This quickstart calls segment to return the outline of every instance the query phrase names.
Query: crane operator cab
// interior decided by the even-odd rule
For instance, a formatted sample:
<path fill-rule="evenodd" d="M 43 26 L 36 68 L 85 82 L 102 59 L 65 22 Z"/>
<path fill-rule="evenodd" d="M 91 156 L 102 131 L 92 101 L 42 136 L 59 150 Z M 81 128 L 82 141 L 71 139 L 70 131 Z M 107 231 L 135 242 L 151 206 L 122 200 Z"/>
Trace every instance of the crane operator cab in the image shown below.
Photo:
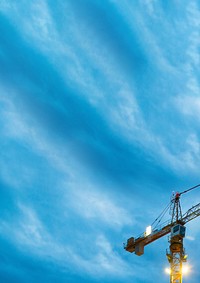
<path fill-rule="evenodd" d="M 181 237 L 179 238 L 184 238 L 185 236 L 185 232 L 186 228 L 182 225 L 180 224 L 178 224 L 174 226 L 171 228 L 171 238 L 175 237 L 176 236 Z"/>
<path fill-rule="evenodd" d="M 183 243 L 183 239 L 185 236 L 185 229 L 186 229 L 183 225 L 179 224 L 177 224 L 171 228 L 170 245 L 170 256 L 173 257 L 172 254 L 177 253 L 181 253 L 181 257 L 184 257 L 185 253 L 184 255 Z"/>

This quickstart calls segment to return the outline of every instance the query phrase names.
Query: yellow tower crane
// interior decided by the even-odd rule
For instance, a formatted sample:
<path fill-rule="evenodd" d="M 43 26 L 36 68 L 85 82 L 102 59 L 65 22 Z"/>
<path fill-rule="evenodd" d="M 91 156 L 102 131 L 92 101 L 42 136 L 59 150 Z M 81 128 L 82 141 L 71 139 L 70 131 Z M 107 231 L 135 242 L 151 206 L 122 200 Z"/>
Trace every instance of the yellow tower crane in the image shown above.
<path fill-rule="evenodd" d="M 139 256 L 144 253 L 144 246 L 145 246 L 166 235 L 170 233 L 170 237 L 169 244 L 170 242 L 169 250 L 166 254 L 168 260 L 170 264 L 170 283 L 182 283 L 182 265 L 187 259 L 183 245 L 183 239 L 185 236 L 185 231 L 186 229 L 184 225 L 188 222 L 197 217 L 200 216 L 200 203 L 192 207 L 184 214 L 182 214 L 180 202 L 180 196 L 185 193 L 194 189 L 200 186 L 200 184 L 195 186 L 180 193 L 173 194 L 170 203 L 167 208 L 171 207 L 170 208 L 171 214 L 172 216 L 170 220 L 166 222 L 158 229 L 151 229 L 151 226 L 147 227 L 147 231 L 137 238 L 132 237 L 128 239 L 126 244 L 124 244 L 124 249 L 127 251 L 132 253 L 135 252 L 135 254 Z"/>

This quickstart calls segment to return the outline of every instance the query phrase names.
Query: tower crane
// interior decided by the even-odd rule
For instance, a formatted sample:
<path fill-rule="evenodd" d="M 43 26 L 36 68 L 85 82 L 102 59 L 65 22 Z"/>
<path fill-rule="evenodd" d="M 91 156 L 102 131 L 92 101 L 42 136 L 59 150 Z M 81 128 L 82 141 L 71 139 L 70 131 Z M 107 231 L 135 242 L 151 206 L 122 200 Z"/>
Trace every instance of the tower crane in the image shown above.
<path fill-rule="evenodd" d="M 170 233 L 169 242 L 169 251 L 165 252 L 170 265 L 170 283 L 182 283 L 182 263 L 187 261 L 187 257 L 183 244 L 183 240 L 185 236 L 185 231 L 186 229 L 185 224 L 197 217 L 200 216 L 200 202 L 196 205 L 191 207 L 186 213 L 182 214 L 180 202 L 180 196 L 200 186 L 200 184 L 197 185 L 182 192 L 173 193 L 170 203 L 167 208 L 171 207 L 170 208 L 171 214 L 171 219 L 163 224 L 159 229 L 151 229 L 151 226 L 147 227 L 147 230 L 140 236 L 136 238 L 132 237 L 128 239 L 126 244 L 124 244 L 124 249 L 132 254 L 133 252 L 137 255 L 140 256 L 144 254 L 144 247 L 149 244 L 166 235 Z"/>

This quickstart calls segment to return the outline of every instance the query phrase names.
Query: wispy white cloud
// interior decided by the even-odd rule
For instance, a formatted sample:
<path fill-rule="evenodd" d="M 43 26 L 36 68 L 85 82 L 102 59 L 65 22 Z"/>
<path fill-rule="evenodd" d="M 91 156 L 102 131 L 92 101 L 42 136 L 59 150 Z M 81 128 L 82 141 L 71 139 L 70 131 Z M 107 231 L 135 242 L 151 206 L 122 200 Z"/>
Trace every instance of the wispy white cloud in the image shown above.
<path fill-rule="evenodd" d="M 63 244 L 56 238 L 49 234 L 45 226 L 42 222 L 34 209 L 24 204 L 19 203 L 19 215 L 15 217 L 12 223 L 8 223 L 4 221 L 0 221 L 0 231 L 1 235 L 6 236 L 9 240 L 17 245 L 20 250 L 25 251 L 34 256 L 50 261 L 59 266 L 67 270 L 75 270 L 88 275 L 94 277 L 98 274 L 99 277 L 103 278 L 108 274 L 114 278 L 119 277 L 126 277 L 132 273 L 131 267 L 127 264 L 113 248 L 110 243 L 103 234 L 101 235 L 94 235 L 83 245 L 85 246 L 93 244 L 93 249 L 88 249 L 87 255 L 80 255 L 81 246 L 78 250 L 67 244 Z M 76 239 L 74 237 L 74 244 L 76 243 Z"/>
<path fill-rule="evenodd" d="M 195 220 L 194 218 L 191 222 L 187 223 L 186 232 L 186 239 L 189 241 L 197 241 L 198 237 L 199 237 L 200 233 L 199 234 L 198 221 L 199 221 L 197 217 Z M 195 204 L 199 203 L 198 202 L 198 196 L 195 201 Z M 194 243 L 191 244 L 193 245 L 196 243 L 192 244 Z M 192 202 L 193 201 L 189 202 L 192 203 Z"/>
<path fill-rule="evenodd" d="M 97 186 L 88 185 L 90 181 L 84 176 L 84 171 L 81 167 L 82 165 L 75 162 L 72 155 L 60 143 L 58 147 L 52 139 L 52 141 L 46 137 L 40 127 L 35 127 L 34 122 L 29 118 L 23 115 L 23 117 L 17 110 L 14 103 L 11 99 L 7 100 L 6 95 L 6 90 L 1 89 L 1 94 L 5 93 L 5 95 L 1 95 L 1 103 L 4 105 L 1 117 L 4 121 L 5 128 L 2 131 L 2 135 L 9 139 L 14 139 L 23 144 L 37 155 L 43 157 L 55 170 L 64 174 L 67 177 L 59 181 L 60 187 L 66 198 L 67 203 L 82 217 L 89 219 L 95 219 L 113 228 L 115 227 L 120 228 L 126 225 L 131 225 L 132 221 L 127 211 L 119 205 L 112 195 L 101 192 L 101 187 L 97 188 Z M 19 188 L 24 185 L 24 178 L 17 179 L 10 178 L 10 174 L 12 166 L 12 161 L 2 170 L 1 175 L 5 182 L 12 186 Z M 33 172 L 27 172 L 27 179 L 35 178 L 36 168 L 32 168 Z"/>
<path fill-rule="evenodd" d="M 188 174 L 188 172 L 193 172 L 193 174 L 197 174 L 199 172 L 200 160 L 198 153 L 199 151 L 199 142 L 197 137 L 195 133 L 192 133 L 187 135 L 184 145 L 182 145 L 182 150 L 178 149 L 174 152 L 171 151 L 170 147 L 165 146 L 165 144 L 161 142 L 162 143 L 158 142 L 157 147 L 158 145 L 160 157 L 161 155 L 164 161 L 164 162 L 168 163 L 171 168 L 178 174 L 184 174 L 182 173 Z"/>
<path fill-rule="evenodd" d="M 186 236 L 186 239 L 190 241 L 195 241 L 195 237 L 191 236 Z"/>
<path fill-rule="evenodd" d="M 73 40 L 74 44 L 68 42 L 68 34 L 63 37 L 56 28 L 54 20 L 50 15 L 49 8 L 46 2 L 41 3 L 36 1 L 32 4 L 26 4 L 29 11 L 28 16 L 23 14 L 23 10 L 17 10 L 18 17 L 14 17 L 13 21 L 21 22 L 18 26 L 21 35 L 23 35 L 26 41 L 28 40 L 48 57 L 60 70 L 60 74 L 68 81 L 70 80 L 80 91 L 81 95 L 87 95 L 87 100 L 99 109 L 102 108 L 105 116 L 107 117 L 108 122 L 113 130 L 121 131 L 123 134 L 131 136 L 131 140 L 138 140 L 140 136 L 144 136 L 143 128 L 145 127 L 142 115 L 135 97 L 135 90 L 132 84 L 127 83 L 119 65 L 117 66 L 116 58 L 113 57 L 109 45 L 107 46 L 100 42 L 97 34 L 93 37 L 87 36 L 90 27 L 77 24 L 76 18 L 71 11 L 68 15 L 67 23 L 70 36 L 73 34 Z M 94 68 L 99 70 L 101 83 L 101 90 L 96 83 L 96 78 L 93 74 Z M 12 18 L 12 10 L 18 9 L 13 4 L 13 9 L 9 9 L 5 10 L 6 15 Z M 111 99 L 109 93 L 115 93 L 115 100 Z M 67 62 L 67 67 L 61 66 L 63 62 Z M 70 68 L 69 59 L 73 64 L 73 68 Z M 87 60 L 87 66 L 93 67 L 84 68 Z M 68 11 L 72 10 L 68 6 Z M 81 33 L 80 28 L 84 30 Z M 110 56 L 107 55 L 109 52 Z"/>
<path fill-rule="evenodd" d="M 197 3 L 194 1 L 189 3 L 186 7 L 186 11 L 188 23 L 188 31 L 191 32 L 187 35 L 188 39 L 188 43 L 186 47 L 186 54 L 185 58 L 184 75 L 185 80 L 184 83 L 186 87 L 182 92 L 178 93 L 176 97 L 174 97 L 173 102 L 174 106 L 177 111 L 177 115 L 180 115 L 186 120 L 194 126 L 198 123 L 199 119 L 199 114 L 200 104 L 199 95 L 200 89 L 198 75 L 196 71 L 197 66 L 199 66 L 199 58 L 200 36 L 199 29 L 200 23 L 199 19 L 200 12 Z M 186 142 L 185 147 L 185 151 L 180 155 L 180 160 L 186 161 L 186 164 L 193 170 L 197 171 L 199 167 L 200 163 L 199 156 L 199 141 L 195 129 L 189 133 L 187 133 L 187 137 L 185 137 Z"/>
<path fill-rule="evenodd" d="M 200 14 L 200 10 L 198 6 L 197 2 L 193 1 L 189 3 L 187 7 L 188 16 L 190 21 L 190 24 L 194 27 L 198 28 L 200 25 L 200 20 L 199 16 Z"/>
<path fill-rule="evenodd" d="M 81 184 L 79 189 L 77 188 L 77 184 L 75 184 L 76 188 L 73 189 L 73 193 L 70 197 L 70 207 L 72 204 L 74 211 L 84 218 L 90 220 L 94 220 L 100 223 L 106 223 L 106 226 L 116 229 L 120 228 L 126 225 L 133 225 L 133 220 L 128 213 L 128 211 L 121 207 L 119 203 L 115 200 L 113 195 L 106 194 L 105 192 L 101 191 L 96 188 L 87 189 L 87 184 L 84 185 L 84 190 L 82 189 L 84 184 Z M 68 201 L 69 203 L 69 195 L 67 195 Z"/>
<path fill-rule="evenodd" d="M 198 115 L 200 108 L 200 98 L 195 96 L 189 95 L 191 96 L 185 96 L 184 95 L 177 97 L 175 100 L 176 106 L 178 109 L 182 114 L 190 116 L 195 118 L 195 120 L 199 120 L 199 115 Z"/>
<path fill-rule="evenodd" d="M 32 209 L 28 207 L 23 204 L 19 204 L 20 215 L 19 219 L 18 228 L 16 227 L 14 231 L 15 233 L 15 240 L 31 249 L 37 249 L 38 252 L 43 252 L 43 249 L 47 249 L 47 248 L 52 240 L 50 236 L 39 219 L 36 212 Z"/>
<path fill-rule="evenodd" d="M 14 216 L 10 222 L 1 221 L 1 234 L 6 237 L 12 242 L 16 243 L 18 247 L 22 249 L 26 249 L 28 248 L 31 252 L 36 253 L 41 255 L 47 251 L 52 240 L 51 237 L 46 230 L 43 224 L 39 219 L 37 213 L 31 208 L 24 204 L 18 203 L 19 214 Z"/>
<path fill-rule="evenodd" d="M 73 177 L 72 169 L 72 165 L 69 158 L 67 163 L 61 153 L 62 148 L 56 148 L 53 142 L 47 138 L 41 128 L 36 125 L 33 118 L 29 117 L 23 113 L 19 112 L 16 108 L 15 101 L 15 95 L 17 95 L 16 91 L 11 88 L 3 88 L 2 86 L 1 91 L 0 102 L 2 106 L 1 117 L 3 120 L 4 128 L 1 129 L 1 132 L 4 137 L 5 138 L 18 141 L 20 143 L 31 151 L 36 153 L 38 156 L 42 156 L 44 159 L 48 160 L 49 164 L 56 169 L 66 173 L 69 178 Z M 8 173 L 8 178 L 5 179 L 14 186 L 15 181 L 10 178 Z M 8 100 L 8 93 L 10 94 L 10 98 Z M 16 183 L 20 186 L 18 182 Z M 12 95 L 13 101 L 11 98 Z M 72 161 L 72 155 L 71 158 Z"/>
<path fill-rule="evenodd" d="M 134 5 L 130 6 L 129 0 L 128 2 L 127 0 L 122 2 L 117 2 L 116 6 L 119 12 L 127 22 L 130 29 L 133 35 L 137 34 L 139 38 L 141 33 L 143 35 L 143 39 L 140 43 L 145 51 L 146 56 L 148 57 L 149 61 L 153 60 L 153 64 L 159 69 L 161 73 L 168 73 L 168 72 L 172 74 L 177 75 L 177 69 L 173 66 L 165 55 L 165 49 L 162 48 L 158 40 L 160 39 L 156 36 L 155 31 L 149 23 L 149 19 L 153 25 L 157 26 L 157 21 L 164 16 L 163 11 L 159 2 L 159 1 L 152 0 L 140 1 L 140 5 L 136 9 Z M 135 28 L 135 24 L 137 21 L 137 31 Z M 142 13 L 144 12 L 146 16 Z"/>
<path fill-rule="evenodd" d="M 187 57 L 185 58 L 187 59 L 184 72 L 185 71 L 187 75 L 187 79 L 186 84 L 188 96 L 191 96 L 198 95 L 200 90 L 199 85 L 198 79 L 196 75 L 195 68 L 199 66 L 200 58 L 199 52 L 200 42 L 200 33 L 199 29 L 200 23 L 199 18 L 200 20 L 200 12 L 197 3 L 193 2 L 188 3 L 187 8 L 188 28 L 190 32 L 188 36 L 188 43 L 186 53 Z"/>
<path fill-rule="evenodd" d="M 6 1 L 6 4 L 3 3 L 0 7 L 1 10 L 11 22 L 16 24 L 16 28 L 22 37 L 27 41 L 31 41 L 41 47 L 47 51 L 52 45 L 47 45 L 57 41 L 56 40 L 56 33 L 54 25 L 50 15 L 46 1 L 35 1 L 31 3 L 22 0 L 22 5 L 18 5 L 16 2 Z M 12 17 L 14 13 L 15 17 Z M 46 44 L 46 49 L 45 47 Z"/>
<path fill-rule="evenodd" d="M 122 199 L 115 189 L 96 180 L 82 160 L 74 156 L 67 139 L 56 139 L 48 133 L 48 125 L 41 125 L 35 121 L 34 114 L 21 113 L 16 104 L 19 93 L 17 88 L 6 88 L 3 80 L 1 80 L 0 97 L 1 127 L 0 131 L 3 145 L 7 142 L 12 143 L 8 151 L 3 153 L 0 163 L 1 169 L 0 173 L 4 182 L 14 188 L 26 187 L 27 181 L 32 182 L 45 172 L 37 172 L 37 165 L 32 162 L 30 167 L 26 168 L 26 155 L 20 165 L 12 154 L 14 142 L 23 147 L 34 156 L 39 156 L 47 165 L 47 179 L 53 167 L 57 180 L 57 186 L 51 190 L 60 195 L 59 204 L 55 205 L 57 210 L 63 217 L 60 221 L 66 224 L 66 230 L 70 228 L 75 217 L 77 225 L 73 232 L 73 239 L 61 240 L 48 225 L 48 220 L 42 221 L 34 198 L 30 200 L 31 206 L 22 202 L 23 196 L 19 194 L 19 216 L 15 215 L 10 223 L 3 219 L 0 223 L 0 232 L 21 249 L 24 253 L 29 252 L 34 256 L 53 261 L 61 269 L 68 268 L 78 273 L 95 277 L 125 278 L 131 274 L 136 276 L 129 263 L 115 249 L 114 234 L 120 238 L 127 233 L 127 226 L 140 225 L 138 219 L 145 218 L 141 213 L 141 207 L 148 209 L 152 203 L 145 207 L 146 200 L 129 199 L 129 193 Z M 168 130 L 158 121 L 150 121 L 140 100 L 140 86 L 148 84 L 146 80 L 140 82 L 128 72 L 115 48 L 117 41 L 113 43 L 100 36 L 93 26 L 77 16 L 69 1 L 65 5 L 65 14 L 61 24 L 67 28 L 63 31 L 48 2 L 35 1 L 31 3 L 22 0 L 22 5 L 9 1 L 2 1 L 0 7 L 24 43 L 21 48 L 34 50 L 54 66 L 60 77 L 75 90 L 74 96 L 81 97 L 88 102 L 95 113 L 102 117 L 110 131 L 109 137 L 116 136 L 134 151 L 136 145 L 145 156 L 152 156 L 149 161 L 150 166 L 155 164 L 182 176 L 187 172 L 198 173 L 200 162 L 199 157 L 200 147 L 198 135 L 195 129 L 187 132 L 179 143 L 176 136 L 170 140 Z M 154 97 L 160 95 L 159 89 L 160 71 L 163 76 L 161 80 L 180 84 L 183 72 L 187 89 L 180 96 L 177 89 L 177 97 L 173 99 L 166 94 L 163 99 L 170 110 L 166 112 L 166 121 L 171 110 L 175 116 L 183 115 L 184 119 L 192 118 L 199 122 L 198 114 L 200 106 L 198 76 L 195 75 L 195 69 L 199 64 L 199 12 L 196 4 L 187 5 L 189 27 L 185 36 L 189 41 L 187 46 L 185 62 L 179 67 L 174 67 L 167 56 L 168 49 L 164 47 L 165 43 L 160 44 L 159 30 L 152 29 L 152 19 L 159 23 L 159 17 L 163 20 L 161 5 L 155 1 L 139 1 L 137 9 L 128 1 L 108 1 L 114 3 L 113 11 L 118 11 L 118 15 L 127 26 L 131 35 L 139 41 L 146 57 L 155 69 L 156 84 L 151 89 L 158 92 L 147 97 L 156 108 L 161 101 Z M 11 178 L 12 166 L 20 167 L 23 162 L 24 166 L 17 178 Z M 144 269 L 136 264 L 138 273 L 143 277 Z M 104 149 L 100 139 L 104 137 L 104 131 L 96 143 Z M 161 130 L 154 130 L 153 124 L 161 126 Z M 153 107 L 149 110 L 154 116 L 156 111 Z M 135 153 L 133 158 L 142 158 Z M 67 234 L 63 227 L 59 227 L 60 230 Z M 27 84 L 25 75 L 22 83 Z M 56 94 L 59 101 L 59 88 Z M 139 194 L 136 185 L 135 193 Z M 87 227 L 93 227 L 88 232 Z M 144 11 L 140 10 L 143 4 Z M 146 201 L 151 202 L 151 197 Z M 194 239 L 188 235 L 188 239 Z M 61 131 L 57 134 L 62 135 Z"/>
<path fill-rule="evenodd" d="M 98 251 L 90 260 L 86 260 L 82 258 L 76 254 L 74 257 L 75 261 L 77 262 L 77 266 L 79 266 L 93 276 L 97 276 L 97 274 L 99 278 L 102 278 L 106 276 L 106 275 L 110 275 L 114 278 L 121 278 L 128 277 L 133 274 L 133 272 L 131 266 L 122 259 L 113 249 L 111 245 L 104 235 L 99 235 L 92 244 L 97 247 Z"/>

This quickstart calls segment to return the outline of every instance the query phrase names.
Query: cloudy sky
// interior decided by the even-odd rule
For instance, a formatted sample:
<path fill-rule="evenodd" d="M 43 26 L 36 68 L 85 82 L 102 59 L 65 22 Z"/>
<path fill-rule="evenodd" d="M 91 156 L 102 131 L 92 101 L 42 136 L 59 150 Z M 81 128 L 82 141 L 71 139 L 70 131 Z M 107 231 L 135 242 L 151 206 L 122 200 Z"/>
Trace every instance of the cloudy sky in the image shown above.
<path fill-rule="evenodd" d="M 62 283 L 95 282 L 138 283 L 142 282 L 153 283 L 159 274 L 159 281 L 164 283 L 170 280 L 163 270 L 168 264 L 165 254 L 168 245 L 167 236 L 146 247 L 144 256 L 138 257 L 123 250 L 123 241 L 132 236 L 137 236 L 145 230 L 168 204 L 172 191 L 181 191 L 200 183 L 200 70 L 200 2 L 196 0 L 65 0 L 17 0 L 0 0 L 0 7 L 0 214 L 0 278 L 2 283 Z M 196 219 L 187 225 L 187 236 L 184 243 L 192 273 L 185 281 L 196 282 L 200 281 L 199 261 L 200 219 Z M 183 211 L 200 202 L 200 193 L 198 189 L 182 196 L 182 207 Z"/>

